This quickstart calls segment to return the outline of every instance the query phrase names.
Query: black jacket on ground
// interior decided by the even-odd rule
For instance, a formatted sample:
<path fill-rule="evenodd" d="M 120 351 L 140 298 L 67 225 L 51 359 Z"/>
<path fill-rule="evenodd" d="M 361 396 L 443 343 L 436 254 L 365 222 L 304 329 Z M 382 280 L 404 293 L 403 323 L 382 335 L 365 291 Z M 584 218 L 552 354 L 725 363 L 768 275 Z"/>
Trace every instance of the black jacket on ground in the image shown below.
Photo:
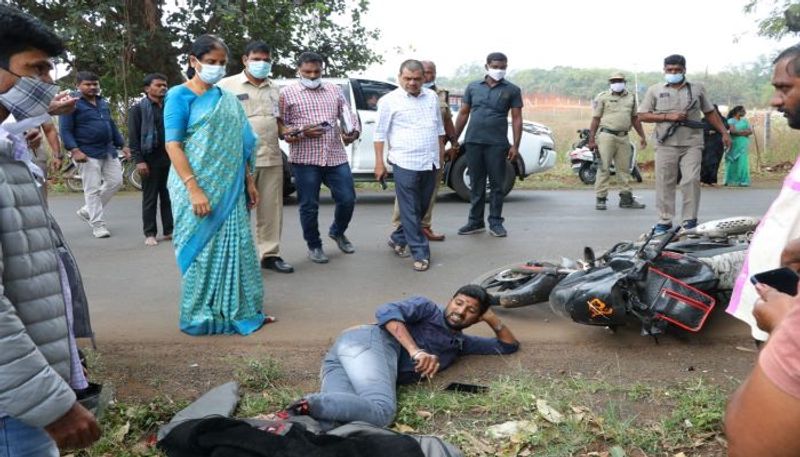
<path fill-rule="evenodd" d="M 350 437 L 345 438 L 329 435 L 316 435 L 307 431 L 297 424 L 293 424 L 285 435 L 277 435 L 260 430 L 243 421 L 221 417 L 186 421 L 176 427 L 159 443 L 159 447 L 166 452 L 169 457 L 382 457 L 425 457 L 418 442 L 411 437 L 400 434 Z"/>

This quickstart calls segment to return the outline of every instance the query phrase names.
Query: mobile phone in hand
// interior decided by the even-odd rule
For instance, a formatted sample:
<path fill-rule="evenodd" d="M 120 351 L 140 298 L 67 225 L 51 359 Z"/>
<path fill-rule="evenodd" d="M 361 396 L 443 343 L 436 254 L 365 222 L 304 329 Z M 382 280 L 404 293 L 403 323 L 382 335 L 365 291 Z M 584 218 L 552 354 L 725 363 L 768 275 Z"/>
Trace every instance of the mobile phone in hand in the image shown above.
<path fill-rule="evenodd" d="M 753 275 L 750 279 L 753 284 L 761 283 L 769 286 L 779 291 L 787 294 L 791 296 L 797 295 L 798 291 L 798 282 L 800 278 L 796 272 L 788 267 L 781 268 L 770 270 Z"/>

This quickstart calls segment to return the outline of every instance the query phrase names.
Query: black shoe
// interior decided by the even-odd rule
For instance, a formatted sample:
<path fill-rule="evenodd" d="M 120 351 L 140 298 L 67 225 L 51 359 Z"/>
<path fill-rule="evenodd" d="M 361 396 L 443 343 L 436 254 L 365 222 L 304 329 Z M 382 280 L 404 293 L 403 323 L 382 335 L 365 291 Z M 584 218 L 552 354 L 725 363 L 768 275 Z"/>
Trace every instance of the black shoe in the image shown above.
<path fill-rule="evenodd" d="M 351 254 L 355 252 L 354 246 L 344 234 L 336 236 L 338 235 L 329 234 L 329 237 L 335 241 L 339 249 L 343 252 L 347 254 Z"/>
<path fill-rule="evenodd" d="M 271 269 L 278 272 L 285 273 L 294 273 L 294 270 L 293 266 L 284 261 L 281 257 L 272 256 L 270 257 L 264 257 L 261 261 L 261 267 L 265 269 Z"/>
<path fill-rule="evenodd" d="M 635 199 L 631 192 L 619 192 L 620 200 L 619 204 L 620 208 L 631 209 L 643 209 L 647 206 L 641 203 Z"/>
<path fill-rule="evenodd" d="M 596 210 L 606 210 L 607 208 L 607 199 L 604 197 L 597 197 L 596 200 Z"/>
<path fill-rule="evenodd" d="M 497 225 L 491 226 L 489 230 L 490 235 L 494 236 L 495 237 L 505 237 L 507 236 L 507 232 L 503 225 L 499 224 Z"/>
<path fill-rule="evenodd" d="M 468 224 L 462 227 L 458 231 L 458 235 L 468 235 L 480 233 L 485 231 L 485 226 L 481 224 L 482 225 L 468 223 Z"/>
<path fill-rule="evenodd" d="M 309 258 L 312 262 L 321 264 L 328 263 L 329 259 L 325 254 L 321 247 L 309 250 L 308 255 Z"/>

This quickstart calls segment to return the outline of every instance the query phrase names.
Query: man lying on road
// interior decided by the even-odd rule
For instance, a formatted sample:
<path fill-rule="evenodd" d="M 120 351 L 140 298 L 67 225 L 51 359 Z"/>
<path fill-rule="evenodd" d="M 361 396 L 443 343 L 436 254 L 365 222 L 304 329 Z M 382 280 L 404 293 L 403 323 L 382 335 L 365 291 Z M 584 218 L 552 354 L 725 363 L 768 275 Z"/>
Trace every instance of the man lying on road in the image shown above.
<path fill-rule="evenodd" d="M 458 290 L 444 309 L 424 297 L 414 297 L 380 306 L 376 312 L 377 324 L 353 327 L 342 333 L 324 358 L 321 371 L 321 391 L 307 396 L 277 414 L 282 418 L 297 415 L 309 415 L 322 423 L 323 428 L 332 428 L 338 422 L 363 421 L 382 427 L 392 423 L 396 410 L 396 384 L 406 384 L 429 378 L 453 364 L 459 356 L 473 354 L 509 354 L 518 350 L 519 344 L 512 333 L 489 308 L 492 298 L 481 286 L 467 284 Z M 461 331 L 482 320 L 494 330 L 496 337 L 490 338 L 467 335 Z"/>

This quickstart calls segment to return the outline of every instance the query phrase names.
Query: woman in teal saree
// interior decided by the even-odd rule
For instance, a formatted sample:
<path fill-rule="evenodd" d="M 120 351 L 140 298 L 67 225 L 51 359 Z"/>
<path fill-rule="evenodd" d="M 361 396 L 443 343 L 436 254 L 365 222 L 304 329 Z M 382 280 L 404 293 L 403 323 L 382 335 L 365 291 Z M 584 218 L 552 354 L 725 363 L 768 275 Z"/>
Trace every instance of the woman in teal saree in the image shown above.
<path fill-rule="evenodd" d="M 735 106 L 729 111 L 727 120 L 732 140 L 732 146 L 725 156 L 725 172 L 724 185 L 745 187 L 750 185 L 749 161 L 748 157 L 749 145 L 749 136 L 752 135 L 752 130 L 748 122 L 745 118 L 746 113 L 743 106 Z"/>
<path fill-rule="evenodd" d="M 252 175 L 255 164 L 254 152 L 256 140 L 242 107 L 234 95 L 214 86 L 224 74 L 229 50 L 218 37 L 203 35 L 192 46 L 189 62 L 195 73 L 187 83 L 171 88 L 166 97 L 164 115 L 166 147 L 173 166 L 168 181 L 175 222 L 173 242 L 182 279 L 180 311 L 180 330 L 190 335 L 225 334 L 235 333 L 246 335 L 258 330 L 269 318 L 263 314 L 263 286 L 250 227 L 249 210 L 259 201 Z"/>

